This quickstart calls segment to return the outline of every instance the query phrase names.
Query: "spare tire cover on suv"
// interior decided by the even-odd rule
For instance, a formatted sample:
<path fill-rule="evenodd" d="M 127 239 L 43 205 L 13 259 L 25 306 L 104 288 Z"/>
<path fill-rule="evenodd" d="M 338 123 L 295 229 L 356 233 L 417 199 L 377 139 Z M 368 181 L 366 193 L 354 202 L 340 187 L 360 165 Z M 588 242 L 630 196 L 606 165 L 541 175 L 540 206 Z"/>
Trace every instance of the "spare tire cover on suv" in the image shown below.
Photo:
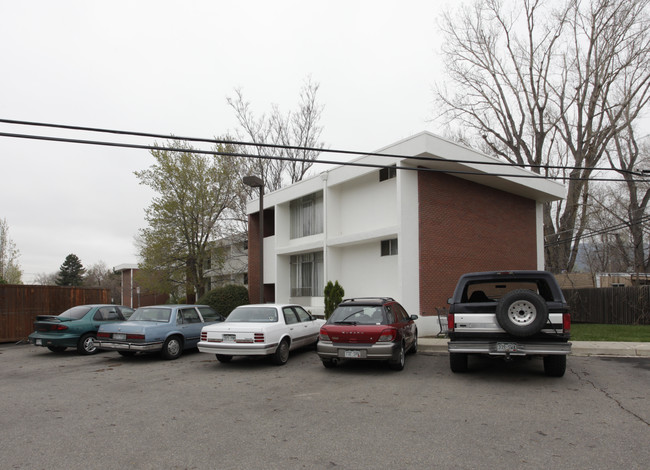
<path fill-rule="evenodd" d="M 533 291 L 526 289 L 519 289 L 508 292 L 499 301 L 496 308 L 496 319 L 500 326 L 508 333 L 514 336 L 521 337 L 530 336 L 539 332 L 543 327 L 547 321 L 548 315 L 548 309 L 546 303 L 542 297 Z"/>

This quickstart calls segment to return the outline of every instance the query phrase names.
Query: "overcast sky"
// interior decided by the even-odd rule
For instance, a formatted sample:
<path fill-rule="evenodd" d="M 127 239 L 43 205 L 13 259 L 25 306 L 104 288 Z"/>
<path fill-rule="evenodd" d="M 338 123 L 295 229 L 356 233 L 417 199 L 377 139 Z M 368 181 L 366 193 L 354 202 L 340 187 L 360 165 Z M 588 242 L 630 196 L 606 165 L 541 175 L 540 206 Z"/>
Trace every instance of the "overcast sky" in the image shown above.
<path fill-rule="evenodd" d="M 274 103 L 284 112 L 297 108 L 300 90 L 307 77 L 320 84 L 318 100 L 324 107 L 322 141 L 330 148 L 371 151 L 424 130 L 440 132 L 430 121 L 433 116 L 433 88 L 441 70 L 436 20 L 448 2 L 427 0 L 231 1 L 142 1 L 0 0 L 0 118 L 209 138 L 234 132 L 238 124 L 226 100 L 239 87 L 257 114 L 268 112 Z M 137 261 L 134 237 L 146 225 L 143 214 L 153 195 L 147 187 L 140 186 L 133 173 L 154 163 L 147 151 L 106 148 L 0 137 L 0 217 L 7 220 L 10 236 L 19 250 L 24 283 L 30 283 L 38 273 L 55 273 L 69 253 L 77 254 L 86 268 L 102 260 L 110 267 Z M 74 134 L 0 123 L 0 132 L 108 139 L 104 136 Z"/>

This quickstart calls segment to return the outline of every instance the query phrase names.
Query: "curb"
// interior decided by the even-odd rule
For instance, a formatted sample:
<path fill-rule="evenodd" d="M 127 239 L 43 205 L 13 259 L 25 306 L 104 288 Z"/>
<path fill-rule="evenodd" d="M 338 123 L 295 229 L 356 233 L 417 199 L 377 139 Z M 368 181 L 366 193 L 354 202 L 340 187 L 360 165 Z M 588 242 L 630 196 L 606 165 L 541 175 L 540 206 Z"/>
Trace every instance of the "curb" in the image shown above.
<path fill-rule="evenodd" d="M 572 356 L 606 356 L 629 357 L 637 357 L 650 358 L 650 343 L 610 342 L 572 341 Z M 447 354 L 447 348 L 448 338 L 420 337 L 418 340 L 418 351 L 437 354 Z"/>

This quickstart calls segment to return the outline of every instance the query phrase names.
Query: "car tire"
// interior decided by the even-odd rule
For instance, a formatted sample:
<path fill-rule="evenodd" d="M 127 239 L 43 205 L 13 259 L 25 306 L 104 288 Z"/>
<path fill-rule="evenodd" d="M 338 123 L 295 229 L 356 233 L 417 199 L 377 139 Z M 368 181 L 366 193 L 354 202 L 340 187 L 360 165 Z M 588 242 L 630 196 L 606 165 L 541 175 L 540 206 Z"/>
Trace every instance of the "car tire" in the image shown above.
<path fill-rule="evenodd" d="M 397 359 L 393 360 L 389 362 L 389 366 L 392 370 L 399 371 L 403 370 L 405 363 L 405 351 L 404 344 L 405 343 L 401 342 L 398 350 Z"/>
<path fill-rule="evenodd" d="M 133 357 L 136 353 L 136 351 L 118 351 L 118 355 L 119 354 L 124 357 Z"/>
<path fill-rule="evenodd" d="M 67 348 L 68 347 L 62 346 L 47 346 L 48 349 L 52 352 L 56 353 L 60 353 L 64 352 Z"/>
<path fill-rule="evenodd" d="M 337 362 L 332 359 L 324 359 L 323 358 L 322 363 L 325 368 L 333 368 L 337 366 Z"/>
<path fill-rule="evenodd" d="M 533 291 L 526 289 L 517 289 L 509 292 L 502 297 L 497 304 L 496 311 L 496 319 L 500 326 L 508 333 L 514 336 L 521 337 L 525 337 L 533 335 L 539 332 L 547 322 L 548 316 L 548 308 L 543 298 Z"/>
<path fill-rule="evenodd" d="M 183 349 L 183 344 L 182 339 L 178 336 L 171 336 L 165 340 L 162 349 L 161 354 L 164 359 L 170 360 L 174 360 L 180 357 L 182 353 Z"/>
<path fill-rule="evenodd" d="M 284 339 L 279 343 L 278 347 L 273 355 L 273 363 L 277 365 L 284 365 L 288 361 L 289 353 L 289 349 L 290 349 L 288 340 Z"/>
<path fill-rule="evenodd" d="M 408 353 L 411 354 L 416 354 L 418 350 L 418 334 L 416 329 L 413 342 L 410 347 Z"/>
<path fill-rule="evenodd" d="M 468 354 L 464 353 L 449 353 L 450 363 L 450 368 L 452 372 L 457 373 L 463 373 L 468 371 Z"/>
<path fill-rule="evenodd" d="M 565 374 L 566 368 L 566 355 L 551 355 L 543 357 L 544 371 L 546 376 L 553 377 L 561 377 Z"/>
<path fill-rule="evenodd" d="M 95 354 L 99 351 L 95 344 L 96 337 L 93 333 L 88 333 L 81 336 L 77 344 L 77 352 L 82 355 L 90 355 Z"/>
<path fill-rule="evenodd" d="M 228 363 L 232 360 L 232 356 L 228 355 L 226 355 L 216 354 L 216 358 L 219 362 L 224 363 Z"/>

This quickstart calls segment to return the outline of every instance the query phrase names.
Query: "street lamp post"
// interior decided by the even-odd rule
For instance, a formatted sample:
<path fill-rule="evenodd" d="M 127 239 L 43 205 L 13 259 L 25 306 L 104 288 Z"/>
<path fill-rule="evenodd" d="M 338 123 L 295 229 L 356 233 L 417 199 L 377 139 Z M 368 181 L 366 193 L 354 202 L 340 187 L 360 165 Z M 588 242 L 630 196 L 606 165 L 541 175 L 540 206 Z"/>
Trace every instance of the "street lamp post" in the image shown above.
<path fill-rule="evenodd" d="M 260 192 L 259 215 L 259 251 L 260 255 L 259 264 L 259 282 L 260 296 L 259 303 L 264 303 L 264 281 L 263 277 L 264 273 L 264 252 L 263 248 L 264 238 L 264 207 L 263 202 L 264 188 L 264 184 L 262 179 L 256 176 L 245 176 L 243 179 L 243 183 L 251 187 L 258 187 Z"/>

